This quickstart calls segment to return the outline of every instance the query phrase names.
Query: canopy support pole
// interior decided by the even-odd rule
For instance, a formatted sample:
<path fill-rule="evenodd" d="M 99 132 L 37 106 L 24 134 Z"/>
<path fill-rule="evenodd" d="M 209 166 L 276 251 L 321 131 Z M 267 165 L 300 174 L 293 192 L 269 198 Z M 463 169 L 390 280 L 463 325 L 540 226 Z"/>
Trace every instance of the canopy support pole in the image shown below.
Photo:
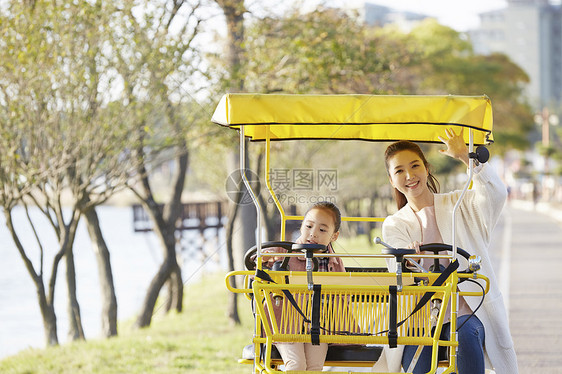
<path fill-rule="evenodd" d="M 251 197 L 253 202 L 256 209 L 257 221 L 256 237 L 257 257 L 258 257 L 257 264 L 259 269 L 261 269 L 261 259 L 262 253 L 261 249 L 262 237 L 262 221 L 262 209 L 258 199 L 249 182 L 247 178 L 246 171 L 246 153 L 244 125 L 240 125 L 240 169 L 242 180 L 247 190 Z"/>
<path fill-rule="evenodd" d="M 473 158 L 469 158 L 468 171 L 468 179 L 453 209 L 452 216 L 452 247 L 453 251 L 452 260 L 456 258 L 457 253 L 456 236 L 456 221 L 457 211 L 464 197 L 472 182 L 473 174 L 474 162 Z M 474 148 L 473 130 L 471 128 L 469 131 L 469 153 L 472 153 Z"/>
<path fill-rule="evenodd" d="M 458 200 L 453 208 L 452 217 L 452 248 L 453 252 L 452 257 L 453 262 L 456 258 L 457 253 L 456 236 L 456 221 L 457 211 L 464 197 L 472 182 L 473 176 L 474 162 L 473 158 L 469 157 L 468 172 L 468 179 Z M 459 301 L 459 294 L 457 290 L 453 290 L 451 295 L 452 301 L 451 306 L 452 314 L 450 330 L 451 340 L 458 341 L 458 334 L 456 330 L 456 324 Z M 456 358 L 458 354 L 458 347 L 451 347 L 451 359 L 455 368 L 456 366 Z M 473 152 L 474 147 L 473 130 L 470 128 L 469 135 L 469 153 Z"/>
<path fill-rule="evenodd" d="M 280 240 L 284 242 L 286 235 L 286 225 L 287 217 L 283 208 L 275 192 L 272 187 L 271 183 L 270 168 L 270 156 L 271 144 L 269 126 L 267 126 L 266 131 L 266 140 L 265 173 L 265 179 L 267 188 L 281 216 L 281 225 Z"/>

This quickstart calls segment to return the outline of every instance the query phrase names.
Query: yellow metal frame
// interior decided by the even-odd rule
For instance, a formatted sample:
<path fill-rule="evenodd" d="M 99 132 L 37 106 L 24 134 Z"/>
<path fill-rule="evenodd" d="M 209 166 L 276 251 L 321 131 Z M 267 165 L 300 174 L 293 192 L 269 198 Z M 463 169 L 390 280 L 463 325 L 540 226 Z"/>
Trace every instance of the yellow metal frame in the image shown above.
<path fill-rule="evenodd" d="M 396 273 L 331 273 L 319 272 L 314 274 L 316 284 L 322 284 L 323 308 L 320 318 L 321 326 L 330 331 L 321 333 L 320 342 L 325 343 L 366 345 L 370 344 L 383 345 L 388 344 L 388 337 L 381 333 L 388 329 L 389 313 L 389 287 L 383 284 L 393 283 Z M 256 300 L 265 301 L 255 303 L 256 310 L 254 344 L 256 362 L 240 360 L 244 363 L 254 363 L 256 373 L 282 373 L 276 367 L 281 363 L 272 359 L 271 355 L 274 342 L 310 342 L 310 335 L 301 329 L 305 324 L 302 317 L 286 299 L 282 301 L 279 324 L 275 315 L 274 296 L 279 297 L 283 290 L 289 290 L 304 313 L 310 316 L 312 291 L 298 279 L 306 277 L 306 272 L 269 272 L 275 284 L 255 278 L 250 288 L 246 282 L 244 288 L 233 288 L 229 277 L 240 276 L 251 277 L 254 273 L 250 271 L 235 271 L 229 273 L 225 280 L 227 289 L 235 293 L 253 294 Z M 446 313 L 447 306 L 451 301 L 451 331 L 456 331 L 456 295 L 467 296 L 483 296 L 476 292 L 456 292 L 459 278 L 474 277 L 470 274 L 459 274 L 454 272 L 442 286 L 420 286 L 406 285 L 398 295 L 398 321 L 408 318 L 408 321 L 398 328 L 399 337 L 397 341 L 398 345 L 424 345 L 433 347 L 432 361 L 430 373 L 435 373 L 438 367 L 445 368 L 444 373 L 455 372 L 456 364 L 455 348 L 458 344 L 455 335 L 451 334 L 450 340 L 439 340 Z M 430 303 L 426 304 L 421 310 L 409 317 L 419 298 L 427 292 L 433 292 L 443 300 L 433 336 L 431 336 L 430 313 Z M 448 363 L 438 362 L 438 347 L 451 347 Z M 372 366 L 373 362 L 362 362 L 327 362 L 326 365 L 361 366 Z M 429 283 L 433 283 L 440 274 L 434 273 L 422 274 L 428 278 Z M 484 276 L 478 274 L 476 278 L 485 282 L 485 292 L 489 291 L 489 280 Z M 405 273 L 406 284 L 411 284 L 417 273 Z M 337 335 L 335 331 L 348 331 L 357 335 Z M 260 344 L 265 345 L 261 353 Z"/>
<path fill-rule="evenodd" d="M 245 140 L 264 141 L 266 149 L 265 172 L 266 185 L 281 216 L 281 240 L 285 240 L 287 220 L 303 220 L 302 216 L 287 215 L 270 183 L 270 156 L 271 141 L 294 139 L 337 139 L 379 141 L 393 141 L 403 139 L 420 142 L 439 142 L 445 128 L 453 128 L 456 133 L 465 128 L 470 129 L 463 135 L 471 153 L 474 146 L 493 142 L 492 131 L 492 112 L 490 100 L 485 96 L 454 96 L 300 95 L 228 94 L 223 96 L 211 121 L 240 131 L 240 162 L 243 180 L 251 195 L 257 210 L 258 227 L 261 227 L 261 206 L 245 175 Z M 310 285 L 305 280 L 310 273 L 303 272 L 269 272 L 275 283 L 254 279 L 251 287 L 249 280 L 255 273 L 250 271 L 234 271 L 226 276 L 226 285 L 231 292 L 242 293 L 255 302 L 254 363 L 255 373 L 278 373 L 277 363 L 271 360 L 272 342 L 309 342 L 311 335 L 287 330 L 287 326 L 300 318 L 287 303 L 279 326 L 273 313 L 273 295 L 279 295 L 283 289 L 301 296 L 301 308 L 309 312 Z M 383 312 L 389 307 L 382 302 L 389 293 L 388 283 L 396 282 L 397 273 L 325 273 L 313 272 L 314 284 L 321 283 L 325 299 L 358 300 L 374 300 L 370 305 L 340 307 L 339 311 L 322 317 L 325 324 L 350 324 L 353 319 L 360 317 L 357 313 L 365 308 L 380 311 L 361 325 L 361 330 L 371 328 L 370 333 L 375 332 L 389 321 Z M 437 370 L 437 346 L 448 346 L 450 351 L 449 361 L 444 373 L 456 372 L 456 346 L 458 346 L 456 328 L 458 296 L 483 296 L 477 292 L 458 292 L 457 287 L 459 278 L 471 276 L 454 272 L 443 286 L 410 286 L 414 275 L 434 280 L 439 274 L 402 274 L 405 286 L 398 293 L 403 300 L 413 299 L 430 290 L 443 298 L 434 336 L 440 336 L 447 304 L 451 304 L 451 338 L 447 341 L 425 335 L 417 336 L 401 327 L 398 344 L 431 345 L 433 349 L 431 374 Z M 321 334 L 320 342 L 347 344 L 388 344 L 388 337 L 373 335 L 347 335 Z M 460 198 L 452 214 L 453 255 L 416 255 L 404 256 L 415 258 L 425 257 L 454 259 L 456 255 L 455 213 L 460 203 Z M 423 331 L 428 331 L 427 306 L 409 320 Z M 342 217 L 342 221 L 383 222 L 384 217 Z M 244 288 L 235 290 L 230 284 L 230 277 L 245 275 Z M 257 230 L 257 268 L 262 271 L 261 230 Z M 341 257 L 393 257 L 387 255 L 337 254 Z M 473 172 L 473 160 L 469 161 L 469 179 L 465 185 L 461 198 L 469 187 Z M 411 302 L 399 311 L 404 318 L 415 303 Z M 479 275 L 475 277 L 486 282 L 485 293 L 490 288 L 487 277 Z M 372 363 L 354 362 L 351 366 L 372 365 Z M 260 344 L 265 346 L 264 359 L 261 359 Z M 285 277 L 293 280 L 285 284 Z M 285 254 L 292 257 L 298 254 Z"/>

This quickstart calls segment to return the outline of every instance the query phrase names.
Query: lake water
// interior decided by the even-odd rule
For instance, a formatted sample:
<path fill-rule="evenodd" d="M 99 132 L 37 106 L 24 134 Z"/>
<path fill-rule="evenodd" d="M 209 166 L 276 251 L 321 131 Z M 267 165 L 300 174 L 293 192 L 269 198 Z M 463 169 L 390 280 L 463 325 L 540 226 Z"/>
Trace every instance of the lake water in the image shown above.
<path fill-rule="evenodd" d="M 111 262 L 118 305 L 118 319 L 122 320 L 134 317 L 139 310 L 145 295 L 146 290 L 162 259 L 161 248 L 153 233 L 134 233 L 132 209 L 128 207 L 99 207 L 98 211 L 103 233 L 111 254 Z M 29 347 L 45 348 L 45 336 L 34 285 L 5 225 L 4 215 L 0 215 L 0 359 Z M 101 307 L 96 258 L 93 253 L 85 222 L 81 221 L 74 246 L 77 278 L 77 292 L 86 339 L 99 338 L 101 327 Z M 186 286 L 198 279 L 203 273 L 226 269 L 226 251 L 224 243 L 224 230 L 220 230 L 218 240 L 214 230 L 209 229 L 203 237 L 194 232 L 185 232 L 181 239 L 183 260 L 183 279 Z M 45 249 L 44 274 L 43 280 L 46 288 L 49 281 L 52 261 L 58 247 L 52 228 L 38 210 L 30 212 Z M 55 297 L 55 312 L 57 317 L 58 337 L 61 344 L 67 341 L 68 324 L 66 308 L 67 298 L 64 258 L 58 270 Z M 39 251 L 23 208 L 15 208 L 14 213 L 14 225 L 37 271 L 39 266 Z M 204 247 L 203 252 L 194 249 L 200 246 Z"/>

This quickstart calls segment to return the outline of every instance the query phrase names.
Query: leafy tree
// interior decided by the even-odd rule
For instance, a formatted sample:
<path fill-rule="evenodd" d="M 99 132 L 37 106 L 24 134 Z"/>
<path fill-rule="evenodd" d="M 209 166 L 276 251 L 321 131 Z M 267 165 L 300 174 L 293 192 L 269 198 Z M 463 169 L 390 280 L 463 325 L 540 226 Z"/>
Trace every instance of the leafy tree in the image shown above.
<path fill-rule="evenodd" d="M 391 78 L 402 73 L 412 60 L 404 42 L 398 39 L 390 39 L 376 33 L 339 10 L 319 8 L 315 11 L 303 14 L 297 11 L 290 11 L 282 18 L 267 17 L 256 20 L 248 26 L 246 42 L 248 62 L 245 86 L 251 91 L 269 93 L 279 92 L 294 93 L 354 93 L 375 94 L 398 93 L 407 91 L 408 84 L 401 85 L 402 80 Z M 291 170 L 296 160 L 308 162 L 307 166 L 300 165 L 294 167 L 331 168 L 338 170 L 338 189 L 346 188 L 347 193 L 338 197 L 338 203 L 350 215 L 357 213 L 358 201 L 366 196 L 372 196 L 386 181 L 383 167 L 378 173 L 375 162 L 367 167 L 374 173 L 361 173 L 361 181 L 357 177 L 357 169 L 365 168 L 364 157 L 360 152 L 372 152 L 381 147 L 371 144 L 325 142 L 310 144 L 285 143 L 274 147 L 283 149 L 284 154 L 275 154 L 281 159 L 277 167 Z M 279 217 L 275 207 L 271 204 L 263 204 L 267 217 L 269 238 L 277 238 Z M 327 165 L 326 160 L 333 160 L 332 165 Z M 264 189 L 260 196 L 268 195 Z M 333 154 L 341 155 L 334 159 Z M 301 211 L 307 207 L 298 207 Z"/>
<path fill-rule="evenodd" d="M 107 199 L 119 183 L 115 176 L 121 177 L 121 187 L 125 178 L 118 174 L 116 165 L 126 165 L 113 150 L 114 141 L 122 140 L 126 134 L 111 126 L 101 114 L 100 105 L 102 99 L 100 93 L 103 59 L 100 53 L 103 28 L 95 22 L 103 18 L 104 11 L 99 4 L 60 4 L 50 1 L 38 1 L 28 4 L 11 2 L 3 15 L 0 39 L 4 45 L 1 65 L 2 75 L 0 95 L 4 136 L 8 140 L 4 155 L 2 181 L 4 192 L 2 200 L 7 223 L 17 248 L 36 287 L 48 345 L 57 344 L 56 318 L 53 303 L 58 264 L 64 259 L 66 266 L 66 280 L 68 292 L 69 334 L 72 339 L 84 339 L 79 306 L 76 294 L 76 276 L 72 249 L 78 223 L 83 212 L 93 212 L 93 207 Z M 24 248 L 12 221 L 12 210 L 18 202 L 28 209 L 29 202 L 35 204 L 51 224 L 60 248 L 53 259 L 48 287 L 44 286 L 44 248 L 40 237 L 35 235 L 40 254 L 38 264 L 31 260 L 30 250 Z M 110 330 L 116 325 L 116 304 L 108 259 L 105 255 L 100 264 L 100 274 L 106 275 L 101 280 L 104 293 L 109 301 L 101 323 Z M 35 229 L 34 223 L 28 215 L 30 225 Z"/>
<path fill-rule="evenodd" d="M 489 95 L 494 106 L 496 147 L 500 153 L 508 147 L 525 147 L 526 135 L 532 123 L 529 107 L 523 98 L 522 86 L 528 79 L 524 72 L 503 55 L 479 56 L 474 54 L 470 42 L 462 34 L 432 21 L 423 23 L 408 34 L 393 27 L 376 28 L 364 26 L 337 9 L 320 8 L 305 14 L 295 11 L 289 11 L 281 17 L 266 17 L 249 21 L 246 31 L 245 45 L 248 58 L 244 86 L 250 92 L 405 94 L 430 94 Z M 361 175 L 361 181 L 350 182 L 355 187 L 353 195 L 368 196 L 381 181 L 386 181 L 384 169 L 373 166 L 372 183 L 366 182 L 364 173 L 358 171 L 365 164 L 353 166 L 355 160 L 362 160 L 357 147 L 344 145 L 335 152 L 339 155 L 350 155 L 345 166 L 338 157 L 340 171 L 352 166 L 354 175 Z M 319 159 L 325 159 L 335 146 L 324 147 L 312 146 Z M 354 197 L 348 196 L 341 202 L 344 207 L 359 206 Z M 306 145 L 285 152 L 293 156 L 305 154 Z M 269 222 L 275 220 L 275 212 L 268 205 L 266 211 Z M 454 165 L 440 165 L 440 170 L 451 169 Z"/>
<path fill-rule="evenodd" d="M 182 310 L 183 296 L 183 283 L 180 265 L 177 260 L 176 245 L 176 226 L 182 210 L 181 199 L 185 184 L 189 163 L 190 147 L 189 139 L 199 139 L 198 129 L 202 108 L 194 103 L 192 97 L 198 90 L 191 90 L 199 84 L 193 81 L 194 77 L 199 76 L 200 58 L 195 49 L 195 41 L 201 25 L 200 1 L 176 1 L 157 6 L 149 0 L 133 3 L 126 1 L 116 2 L 115 7 L 119 10 L 112 19 L 114 34 L 110 42 L 117 73 L 123 83 L 120 98 L 128 113 L 127 126 L 137 145 L 131 152 L 137 164 L 135 182 L 128 186 L 137 195 L 153 222 L 153 229 L 162 244 L 163 260 L 148 289 L 139 315 L 135 324 L 138 328 L 149 325 L 161 290 L 166 284 L 168 292 L 165 302 L 166 309 Z M 173 178 L 167 186 L 169 199 L 159 196 L 154 186 L 156 170 L 165 163 L 170 163 L 174 169 Z"/>
<path fill-rule="evenodd" d="M 408 58 L 400 59 L 408 52 L 402 48 L 397 48 L 396 42 L 387 43 L 386 39 L 371 35 L 368 29 L 340 10 L 319 8 L 315 11 L 303 14 L 296 11 L 290 12 L 283 18 L 266 18 L 258 20 L 249 27 L 247 41 L 248 65 L 246 79 L 246 86 L 249 91 L 268 93 L 278 92 L 297 93 L 387 93 L 398 88 L 391 88 L 385 83 L 392 71 L 398 69 L 402 61 L 408 61 Z"/>
<path fill-rule="evenodd" d="M 528 146 L 527 136 L 533 127 L 532 111 L 524 96 L 523 87 L 530 80 L 524 71 L 503 54 L 493 54 L 486 56 L 474 54 L 470 42 L 459 32 L 431 20 L 423 22 L 411 31 L 407 40 L 417 57 L 411 67 L 413 75 L 417 77 L 416 83 L 412 88 L 412 94 L 433 94 L 486 95 L 491 98 L 494 114 L 494 137 L 497 144 L 493 148 L 501 154 L 510 149 L 523 149 Z"/>
<path fill-rule="evenodd" d="M 246 30 L 244 19 L 247 10 L 244 0 L 214 0 L 221 9 L 226 22 L 227 30 L 226 42 L 224 46 L 225 62 L 220 64 L 224 69 L 224 73 L 220 74 L 220 89 L 229 92 L 244 92 L 246 88 L 245 81 L 246 69 L 248 65 L 246 45 Z M 229 151 L 229 167 L 230 171 L 229 176 L 237 184 L 236 189 L 241 192 L 235 195 L 236 199 L 230 205 L 226 230 L 226 241 L 229 270 L 234 270 L 235 264 L 235 236 L 239 239 L 239 252 L 244 253 L 246 249 L 255 244 L 256 219 L 257 213 L 254 207 L 247 204 L 241 204 L 240 199 L 247 191 L 241 179 L 238 175 L 242 166 L 238 160 L 238 148 L 233 144 L 238 144 L 238 140 L 231 135 L 227 135 L 230 140 Z M 240 324 L 237 305 L 238 294 L 232 293 L 227 312 L 233 323 Z M 249 155 L 245 160 L 247 176 L 250 169 L 250 160 Z M 249 154 L 250 143 L 246 141 L 245 146 Z M 231 278 L 232 285 L 236 288 L 235 279 Z"/>
<path fill-rule="evenodd" d="M 27 3 L 13 2 L 7 5 L 0 21 L 0 40 L 2 57 L 0 61 L 0 116 L 2 136 L 0 167 L 1 200 L 9 229 L 36 288 L 49 346 L 58 343 L 54 305 L 54 295 L 58 266 L 64 259 L 69 297 L 70 334 L 73 339 L 84 339 L 76 290 L 76 279 L 72 247 L 79 219 L 85 215 L 97 258 L 102 292 L 102 328 L 106 336 L 116 335 L 117 307 L 108 249 L 103 239 L 95 207 L 129 184 L 132 172 L 136 173 L 139 183 L 130 185 L 153 211 L 162 240 L 167 244 L 164 281 L 174 280 L 169 290 L 177 296 L 168 298 L 172 306 L 181 309 L 183 283 L 176 259 L 174 233 L 188 162 L 186 143 L 188 130 L 195 129 L 202 106 L 190 106 L 191 99 L 185 93 L 187 78 L 196 75 L 185 61 L 196 58 L 191 45 L 199 27 L 198 4 L 177 1 L 162 9 L 149 2 L 57 2 L 45 0 Z M 37 237 L 38 262 L 33 261 L 29 250 L 23 246 L 11 217 L 15 205 L 33 203 L 45 214 L 58 239 L 60 248 L 53 259 L 48 286 L 44 282 L 45 256 L 41 238 Z M 161 210 L 152 192 L 147 172 L 177 155 L 180 170 L 171 203 Z M 161 284 L 153 281 L 139 324 L 148 325 Z"/>

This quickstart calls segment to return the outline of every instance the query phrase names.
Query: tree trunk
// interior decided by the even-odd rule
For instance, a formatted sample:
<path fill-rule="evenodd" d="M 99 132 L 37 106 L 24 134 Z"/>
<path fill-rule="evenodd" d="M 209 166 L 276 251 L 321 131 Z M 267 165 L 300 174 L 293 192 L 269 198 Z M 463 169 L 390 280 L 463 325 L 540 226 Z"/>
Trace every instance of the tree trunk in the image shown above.
<path fill-rule="evenodd" d="M 14 243 L 35 286 L 39 306 L 43 322 L 46 346 L 53 346 L 58 345 L 57 322 L 54 307 L 54 296 L 56 277 L 58 266 L 63 254 L 60 251 L 55 257 L 53 263 L 51 278 L 49 285 L 50 296 L 47 296 L 43 281 L 43 274 L 42 269 L 39 274 L 36 272 L 32 262 L 27 255 L 24 248 L 14 227 L 10 208 L 4 207 L 4 213 L 7 227 L 12 237 Z M 34 227 L 33 223 L 28 215 L 30 226 Z M 41 260 L 41 269 L 43 268 L 43 264 Z"/>
<path fill-rule="evenodd" d="M 172 276 L 174 274 L 181 279 L 181 271 L 177 262 L 175 243 L 175 220 L 172 225 L 165 223 L 158 208 L 158 212 L 152 211 L 152 215 L 156 214 L 161 217 L 157 221 L 161 224 L 153 226 L 155 233 L 159 236 L 164 248 L 164 260 L 157 273 L 152 280 L 147 291 L 142 307 L 141 311 L 134 326 L 141 328 L 149 326 L 150 324 L 158 296 L 163 287 Z M 169 294 L 177 299 L 170 302 L 175 306 L 180 313 L 183 297 L 183 282 L 169 282 L 170 287 L 176 288 Z"/>
<path fill-rule="evenodd" d="M 168 280 L 171 288 L 170 294 L 173 298 L 170 305 L 180 312 L 182 311 L 183 299 L 183 284 L 180 266 L 177 261 L 176 250 L 176 240 L 175 236 L 176 224 L 181 212 L 181 195 L 185 181 L 188 164 L 188 152 L 186 148 L 177 158 L 177 168 L 176 179 L 171 199 L 162 209 L 155 201 L 149 184 L 146 170 L 142 167 L 140 173 L 144 190 L 143 206 L 147 211 L 153 222 L 153 230 L 160 240 L 164 250 L 164 260 L 157 273 L 152 280 L 147 291 L 140 313 L 135 323 L 136 327 L 142 328 L 150 325 L 158 295 Z"/>
<path fill-rule="evenodd" d="M 244 79 L 242 71 L 241 72 L 244 50 L 243 44 L 244 40 L 244 14 L 246 11 L 244 0 L 216 0 L 217 4 L 221 7 L 225 16 L 227 25 L 227 48 L 226 52 L 227 68 L 230 74 L 230 85 L 236 92 L 242 92 L 244 88 Z"/>
<path fill-rule="evenodd" d="M 84 213 L 90 238 L 92 243 L 93 250 L 96 257 L 97 263 L 101 294 L 101 323 L 102 335 L 106 337 L 117 336 L 117 303 L 110 259 L 110 254 L 102 233 L 98 216 L 95 208 L 90 208 Z"/>
<path fill-rule="evenodd" d="M 245 50 L 243 45 L 245 34 L 244 21 L 245 5 L 243 0 L 215 0 L 222 9 L 226 19 L 227 29 L 227 36 L 226 65 L 230 76 L 227 86 L 237 92 L 243 92 L 244 88 L 244 75 L 242 71 Z M 238 208 L 241 212 L 238 216 L 240 220 L 240 229 L 241 233 L 238 237 L 240 240 L 240 245 L 244 251 L 255 244 L 256 213 L 253 204 L 248 204 L 243 202 Z M 249 168 L 247 159 L 245 165 Z M 246 191 L 245 187 L 241 186 L 242 190 Z M 248 150 L 248 143 L 246 149 Z"/>
<path fill-rule="evenodd" d="M 149 286 L 143 302 L 143 306 L 139 315 L 135 323 L 135 327 L 142 328 L 150 325 L 156 302 L 159 294 L 164 285 L 169 278 L 172 272 L 172 262 L 168 256 L 162 264 L 154 278 L 152 280 Z"/>
<path fill-rule="evenodd" d="M 46 341 L 46 346 L 53 346 L 58 345 L 57 324 L 56 316 L 54 306 L 53 304 L 48 302 L 45 296 L 45 292 L 42 281 L 36 281 L 35 284 L 37 291 L 37 296 L 39 301 L 39 305 L 43 323 Z"/>
<path fill-rule="evenodd" d="M 242 71 L 242 64 L 244 52 L 243 41 L 244 43 L 244 14 L 246 11 L 244 0 L 216 0 L 216 2 L 222 9 L 226 19 L 227 31 L 226 67 L 230 75 L 227 89 L 232 89 L 237 92 L 243 92 L 244 88 L 244 75 Z M 256 236 L 253 232 L 250 239 L 248 236 L 249 231 L 246 223 L 250 223 L 255 229 L 255 210 L 253 206 L 248 206 L 244 207 L 240 205 L 240 201 L 237 197 L 238 200 L 231 209 L 229 219 L 226 230 L 227 240 L 227 251 L 229 258 L 229 268 L 234 270 L 235 264 L 235 252 L 233 240 L 234 236 L 235 219 L 238 215 L 241 219 L 242 233 L 241 238 L 242 254 L 248 248 L 249 241 Z M 227 312 L 233 323 L 239 324 L 240 320 L 238 315 L 237 300 L 237 294 L 231 293 Z M 235 283 L 234 277 L 231 277 L 231 282 Z M 238 171 L 239 168 L 233 168 L 233 171 Z"/>
<path fill-rule="evenodd" d="M 166 289 L 166 293 L 167 295 L 164 306 L 164 310 L 167 314 L 170 310 L 174 309 L 179 312 L 182 312 L 182 307 L 181 302 L 184 298 L 179 295 L 179 293 L 183 293 L 183 283 L 181 275 L 181 267 L 178 262 L 177 269 L 173 270 L 172 271 L 169 278 L 166 282 L 164 286 Z"/>
<path fill-rule="evenodd" d="M 174 265 L 170 279 L 171 289 L 171 303 L 170 308 L 173 309 L 180 313 L 183 309 L 183 281 L 181 271 L 181 267 L 176 260 L 175 266 Z"/>
<path fill-rule="evenodd" d="M 76 277 L 74 257 L 73 255 L 72 240 L 65 238 L 62 246 L 66 246 L 65 251 L 66 274 L 68 297 L 68 309 L 69 327 L 68 336 L 71 341 L 80 340 L 84 340 L 85 337 L 82 325 L 80 309 L 77 297 L 76 286 Z M 69 227 L 64 235 L 74 237 L 74 233 L 70 234 L 70 229 Z"/>
<path fill-rule="evenodd" d="M 174 287 L 172 283 L 171 274 L 170 277 L 166 282 L 163 287 L 164 288 L 166 289 L 166 294 L 167 294 L 163 308 L 164 308 L 164 312 L 167 313 L 172 309 L 172 301 L 174 297 Z"/>
<path fill-rule="evenodd" d="M 181 268 L 178 262 L 178 255 L 176 249 L 176 228 L 177 222 L 181 215 L 182 209 L 182 203 L 181 198 L 185 182 L 189 161 L 189 154 L 186 145 L 181 148 L 185 151 L 177 159 L 177 165 L 176 180 L 174 184 L 174 189 L 169 204 L 166 205 L 163 212 L 164 216 L 164 220 L 167 224 L 166 230 L 164 230 L 162 234 L 166 233 L 165 242 L 168 248 L 167 253 L 170 258 L 172 266 L 170 277 L 171 297 L 171 308 L 175 309 L 178 313 L 182 311 L 183 305 L 183 282 Z"/>

